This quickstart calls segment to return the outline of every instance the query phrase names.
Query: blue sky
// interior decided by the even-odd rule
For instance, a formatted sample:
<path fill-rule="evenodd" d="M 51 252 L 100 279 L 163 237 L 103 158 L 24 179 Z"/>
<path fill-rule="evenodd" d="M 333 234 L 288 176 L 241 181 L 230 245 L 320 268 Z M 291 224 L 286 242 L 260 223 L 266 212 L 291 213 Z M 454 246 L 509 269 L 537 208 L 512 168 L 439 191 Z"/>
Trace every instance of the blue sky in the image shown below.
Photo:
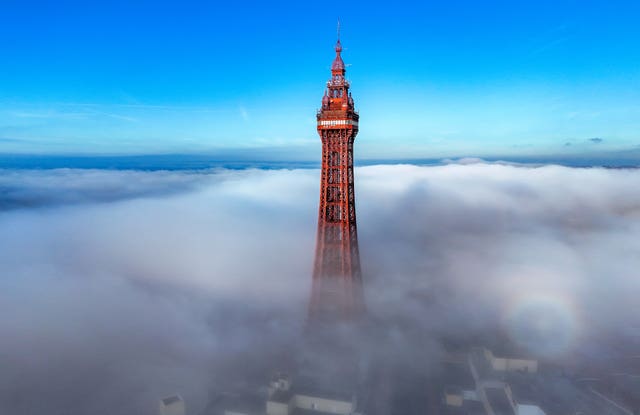
<path fill-rule="evenodd" d="M 344 56 L 361 120 L 356 156 L 370 158 L 635 154 L 640 150 L 640 8 L 640 3 L 631 1 L 421 2 L 212 2 L 176 1 L 44 2 L 4 0 L 0 22 L 0 153 L 75 154 L 214 154 L 234 151 L 248 158 L 259 152 L 275 159 L 316 159 L 320 145 L 315 129 L 315 115 L 334 54 L 336 18 L 341 18 Z"/>

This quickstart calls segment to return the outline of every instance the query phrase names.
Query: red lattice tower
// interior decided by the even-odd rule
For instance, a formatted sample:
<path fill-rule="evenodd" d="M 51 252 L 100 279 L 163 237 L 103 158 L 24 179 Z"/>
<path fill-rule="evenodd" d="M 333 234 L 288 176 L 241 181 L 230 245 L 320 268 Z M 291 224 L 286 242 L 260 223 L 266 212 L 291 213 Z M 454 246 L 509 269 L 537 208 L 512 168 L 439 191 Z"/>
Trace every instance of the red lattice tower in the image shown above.
<path fill-rule="evenodd" d="M 322 142 L 322 158 L 319 215 L 318 221 L 316 253 L 309 313 L 311 319 L 352 320 L 362 313 L 364 306 L 362 282 L 359 254 L 356 219 L 353 165 L 353 144 L 358 131 L 359 116 L 354 107 L 354 102 L 349 90 L 350 84 L 345 78 L 345 65 L 341 57 L 342 47 L 339 38 L 335 47 L 336 55 L 331 68 L 332 77 L 327 83 L 327 88 L 322 99 L 322 106 L 317 115 L 317 129 Z"/>

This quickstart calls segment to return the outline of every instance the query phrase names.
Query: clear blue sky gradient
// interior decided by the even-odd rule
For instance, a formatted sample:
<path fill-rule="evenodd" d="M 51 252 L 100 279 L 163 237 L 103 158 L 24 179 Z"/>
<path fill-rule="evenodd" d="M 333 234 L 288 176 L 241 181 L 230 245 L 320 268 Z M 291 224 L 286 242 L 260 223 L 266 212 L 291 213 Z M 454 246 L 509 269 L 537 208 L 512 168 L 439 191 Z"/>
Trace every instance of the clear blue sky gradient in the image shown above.
<path fill-rule="evenodd" d="M 356 156 L 367 158 L 564 155 L 639 152 L 640 136 L 640 1 L 561 1 L 321 2 L 275 2 L 113 1 L 93 2 L 4 0 L 0 18 L 0 153 L 79 154 L 147 154 L 178 153 L 201 154 L 236 151 L 249 158 L 255 152 L 285 159 L 313 159 L 319 157 L 320 144 L 315 131 L 315 118 L 334 53 L 337 17 L 342 20 L 343 55 L 361 120 Z"/>

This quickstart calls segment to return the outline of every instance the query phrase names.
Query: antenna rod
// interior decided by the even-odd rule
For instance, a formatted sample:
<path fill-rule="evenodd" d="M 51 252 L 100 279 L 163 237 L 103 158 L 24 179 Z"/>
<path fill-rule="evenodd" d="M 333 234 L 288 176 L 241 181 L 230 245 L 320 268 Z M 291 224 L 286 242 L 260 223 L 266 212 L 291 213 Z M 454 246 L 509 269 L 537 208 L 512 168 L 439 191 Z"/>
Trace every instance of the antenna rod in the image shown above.
<path fill-rule="evenodd" d="M 338 17 L 337 26 L 337 39 L 340 40 L 340 21 Z"/>

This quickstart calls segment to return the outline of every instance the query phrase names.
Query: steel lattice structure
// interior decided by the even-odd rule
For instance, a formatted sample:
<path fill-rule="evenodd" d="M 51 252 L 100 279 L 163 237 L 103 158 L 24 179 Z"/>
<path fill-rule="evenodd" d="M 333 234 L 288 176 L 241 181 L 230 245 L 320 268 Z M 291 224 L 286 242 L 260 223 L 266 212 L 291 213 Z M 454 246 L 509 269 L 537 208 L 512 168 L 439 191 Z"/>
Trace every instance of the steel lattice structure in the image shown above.
<path fill-rule="evenodd" d="M 322 158 L 320 196 L 316 251 L 309 313 L 311 319 L 353 319 L 363 312 L 364 304 L 357 232 L 354 186 L 353 161 L 353 144 L 358 131 L 359 114 L 355 110 L 353 99 L 349 91 L 350 85 L 345 78 L 345 65 L 341 57 L 342 47 L 339 38 L 335 47 L 336 55 L 331 68 L 332 77 L 327 83 L 327 87 L 322 100 L 322 106 L 317 115 L 317 129 L 322 142 Z"/>

